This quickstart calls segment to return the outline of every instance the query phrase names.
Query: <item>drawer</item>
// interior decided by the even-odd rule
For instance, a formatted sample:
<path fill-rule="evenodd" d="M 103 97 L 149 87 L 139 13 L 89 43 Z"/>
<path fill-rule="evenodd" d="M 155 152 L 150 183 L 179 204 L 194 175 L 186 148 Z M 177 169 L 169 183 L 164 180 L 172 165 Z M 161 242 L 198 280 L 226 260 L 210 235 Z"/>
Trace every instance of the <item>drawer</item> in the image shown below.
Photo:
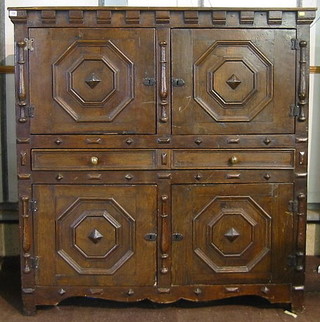
<path fill-rule="evenodd" d="M 294 150 L 231 150 L 175 150 L 173 151 L 172 162 L 173 169 L 202 169 L 213 168 L 258 169 L 268 169 L 272 168 L 281 169 L 292 169 L 294 166 Z"/>
<path fill-rule="evenodd" d="M 152 169 L 156 168 L 156 150 L 86 150 L 66 149 L 60 150 L 36 149 L 32 151 L 32 169 L 35 170 L 111 170 L 134 169 Z"/>

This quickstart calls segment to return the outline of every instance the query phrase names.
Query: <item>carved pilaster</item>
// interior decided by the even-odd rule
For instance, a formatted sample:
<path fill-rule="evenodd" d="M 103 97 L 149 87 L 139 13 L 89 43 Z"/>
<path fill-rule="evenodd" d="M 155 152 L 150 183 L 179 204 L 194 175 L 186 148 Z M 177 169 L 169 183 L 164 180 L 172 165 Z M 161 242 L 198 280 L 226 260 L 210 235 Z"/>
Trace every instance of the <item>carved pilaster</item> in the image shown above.
<path fill-rule="evenodd" d="M 17 55 L 18 82 L 18 91 L 17 95 L 18 99 L 18 105 L 20 109 L 20 114 L 18 120 L 20 123 L 24 123 L 27 121 L 26 112 L 26 91 L 24 73 L 25 58 L 24 55 L 26 46 L 26 42 L 25 41 L 21 41 L 17 43 L 18 52 Z"/>
<path fill-rule="evenodd" d="M 299 45 L 300 47 L 300 61 L 299 59 L 300 70 L 299 81 L 298 96 L 299 102 L 298 100 L 299 110 L 298 121 L 302 122 L 306 122 L 305 109 L 304 111 L 306 104 L 307 106 L 308 99 L 307 78 L 307 55 L 306 51 L 307 43 L 306 41 L 300 41 Z"/>
<path fill-rule="evenodd" d="M 21 200 L 22 218 L 22 246 L 24 262 L 24 267 L 23 272 L 26 273 L 30 273 L 31 269 L 30 259 L 31 255 L 30 256 L 31 242 L 30 226 L 29 215 L 29 197 L 27 196 L 21 196 Z"/>
<path fill-rule="evenodd" d="M 168 113 L 167 109 L 168 103 L 167 99 L 168 95 L 167 79 L 166 74 L 166 66 L 167 62 L 166 57 L 166 50 L 167 42 L 162 40 L 159 44 L 160 48 L 160 82 L 161 80 L 160 89 L 160 97 L 161 101 L 160 102 L 161 108 L 161 112 L 160 121 L 164 123 L 168 123 Z"/>
<path fill-rule="evenodd" d="M 161 222 L 161 232 L 160 245 L 162 264 L 160 269 L 160 273 L 163 274 L 167 274 L 168 272 L 168 268 L 166 264 L 166 260 L 169 256 L 168 251 L 169 253 L 170 241 L 170 237 L 168 211 L 168 204 L 169 200 L 167 195 L 162 195 L 161 198 L 161 208 L 160 212 Z"/>

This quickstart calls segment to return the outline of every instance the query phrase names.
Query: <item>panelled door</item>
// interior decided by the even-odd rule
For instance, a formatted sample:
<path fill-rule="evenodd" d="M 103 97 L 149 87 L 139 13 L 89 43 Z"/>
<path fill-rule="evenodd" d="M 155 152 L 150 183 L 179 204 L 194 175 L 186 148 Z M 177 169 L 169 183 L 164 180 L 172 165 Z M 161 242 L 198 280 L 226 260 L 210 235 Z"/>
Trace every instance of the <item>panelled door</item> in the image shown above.
<path fill-rule="evenodd" d="M 65 28 L 61 38 L 61 30 L 56 28 L 44 28 L 36 29 L 30 28 L 30 35 L 34 47 L 29 56 L 29 67 L 33 72 L 29 80 L 31 105 L 34 109 L 34 115 L 31 121 L 31 133 L 35 134 L 46 133 L 80 133 L 84 132 L 99 133 L 129 133 L 151 134 L 155 133 L 156 117 L 155 86 L 147 86 L 145 79 L 155 78 L 155 29 L 114 29 L 110 28 L 98 29 Z"/>
<path fill-rule="evenodd" d="M 293 220 L 291 213 L 288 213 L 288 204 L 293 191 L 293 184 L 217 184 L 213 185 L 173 185 L 173 200 L 172 229 L 183 236 L 182 240 L 173 242 L 172 248 L 173 258 L 173 285 L 209 284 L 276 282 L 285 282 L 289 280 L 291 268 L 288 267 L 288 258 L 292 253 Z"/>
<path fill-rule="evenodd" d="M 295 50 L 292 50 L 292 40 L 295 36 L 295 30 L 263 30 L 251 29 L 225 30 L 175 29 L 172 34 L 173 116 L 173 134 L 217 134 L 294 133 L 294 118 L 290 115 L 292 106 L 295 102 Z"/>
<path fill-rule="evenodd" d="M 145 235 L 156 232 L 157 207 L 156 202 L 156 186 L 148 185 L 125 186 L 51 185 L 35 185 L 33 189 L 34 197 L 37 201 L 38 210 L 34 219 L 35 253 L 39 258 L 39 268 L 36 272 L 36 283 L 41 286 L 48 285 L 68 285 L 79 286 L 83 285 L 118 286 L 134 285 L 145 286 L 150 286 L 154 285 L 156 270 L 156 242 L 146 241 Z"/>

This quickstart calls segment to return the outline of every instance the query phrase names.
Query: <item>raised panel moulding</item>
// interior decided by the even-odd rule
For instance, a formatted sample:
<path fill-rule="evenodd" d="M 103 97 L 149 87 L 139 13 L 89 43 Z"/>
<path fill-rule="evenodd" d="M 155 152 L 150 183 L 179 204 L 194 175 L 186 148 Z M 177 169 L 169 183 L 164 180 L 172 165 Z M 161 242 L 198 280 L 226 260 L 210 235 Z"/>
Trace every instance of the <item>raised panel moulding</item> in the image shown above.
<path fill-rule="evenodd" d="M 66 50 L 53 65 L 53 96 L 57 103 L 77 122 L 112 122 L 116 117 L 133 99 L 133 62 L 111 41 L 94 40 L 94 41 L 79 40 L 70 45 Z M 78 75 L 82 75 L 85 71 L 90 73 L 88 78 L 84 81 L 93 89 L 92 93 L 85 90 L 78 81 Z M 94 113 L 92 109 L 89 110 L 83 109 L 83 106 L 93 108 L 105 109 L 105 113 L 98 112 Z M 93 72 L 98 68 L 102 71 L 99 77 Z M 100 80 L 105 85 L 98 89 L 98 84 Z"/>

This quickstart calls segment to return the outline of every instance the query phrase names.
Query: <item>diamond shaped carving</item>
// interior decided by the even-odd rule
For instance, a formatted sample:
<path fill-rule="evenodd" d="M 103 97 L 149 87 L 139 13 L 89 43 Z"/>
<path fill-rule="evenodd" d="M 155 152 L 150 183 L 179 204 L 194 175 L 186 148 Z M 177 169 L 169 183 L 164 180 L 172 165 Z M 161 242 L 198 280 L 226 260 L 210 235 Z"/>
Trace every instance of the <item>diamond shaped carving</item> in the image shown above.
<path fill-rule="evenodd" d="M 241 83 L 241 82 L 235 74 L 233 74 L 226 82 L 231 88 L 235 90 Z"/>
<path fill-rule="evenodd" d="M 215 121 L 232 122 L 249 122 L 255 117 L 269 104 L 273 97 L 273 64 L 255 44 L 250 41 L 244 40 L 242 41 L 216 41 L 206 50 L 194 64 L 194 94 L 195 100 Z M 241 89 L 235 90 L 241 83 Z M 236 76 L 241 74 L 241 80 Z"/>
<path fill-rule="evenodd" d="M 112 198 L 78 198 L 73 204 L 69 205 L 57 220 L 58 236 L 57 250 L 59 255 L 72 267 L 80 274 L 102 274 L 111 275 L 117 271 L 134 253 L 134 244 L 135 220 Z"/>
<path fill-rule="evenodd" d="M 270 249 L 271 217 L 249 196 L 215 196 L 198 214 L 193 221 L 193 248 L 198 257 L 202 260 L 214 271 L 220 273 L 231 272 L 249 272 L 269 253 Z"/>
<path fill-rule="evenodd" d="M 98 40 L 94 41 L 78 40 L 73 43 L 58 59 L 53 65 L 53 99 L 77 122 L 112 122 L 123 109 L 132 101 L 134 96 L 133 78 L 133 63 L 112 41 Z M 101 82 L 105 86 L 97 86 Z"/>
<path fill-rule="evenodd" d="M 85 81 L 91 89 L 95 88 L 101 81 L 93 72 L 87 80 L 85 80 Z"/>
<path fill-rule="evenodd" d="M 223 235 L 231 242 L 235 241 L 240 235 L 237 230 L 232 227 L 233 228 L 231 228 Z"/>
<path fill-rule="evenodd" d="M 95 243 L 98 243 L 103 237 L 103 235 L 96 229 L 95 229 L 89 234 L 88 238 Z"/>

